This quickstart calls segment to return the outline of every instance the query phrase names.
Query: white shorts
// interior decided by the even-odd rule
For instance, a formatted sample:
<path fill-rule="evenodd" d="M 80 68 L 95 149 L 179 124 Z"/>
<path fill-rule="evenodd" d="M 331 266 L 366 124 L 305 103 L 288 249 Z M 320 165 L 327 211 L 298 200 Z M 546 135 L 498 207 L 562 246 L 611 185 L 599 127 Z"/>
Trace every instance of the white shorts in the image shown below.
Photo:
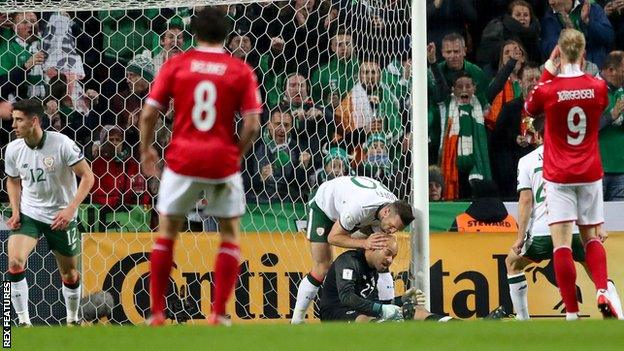
<path fill-rule="evenodd" d="M 225 179 L 217 180 L 211 180 L 180 175 L 165 167 L 161 178 L 158 195 L 157 210 L 161 215 L 186 216 L 195 206 L 198 199 L 203 198 L 206 205 L 203 209 L 203 213 L 207 216 L 211 216 L 219 218 L 228 218 L 239 217 L 243 215 L 245 211 L 244 189 L 241 174 L 237 173 Z"/>
<path fill-rule="evenodd" d="M 597 225 L 604 222 L 603 196 L 602 179 L 591 183 L 581 184 L 562 184 L 550 182 L 546 182 L 546 201 L 545 199 L 548 221 L 549 225 L 565 222 L 576 221 L 577 225 Z"/>

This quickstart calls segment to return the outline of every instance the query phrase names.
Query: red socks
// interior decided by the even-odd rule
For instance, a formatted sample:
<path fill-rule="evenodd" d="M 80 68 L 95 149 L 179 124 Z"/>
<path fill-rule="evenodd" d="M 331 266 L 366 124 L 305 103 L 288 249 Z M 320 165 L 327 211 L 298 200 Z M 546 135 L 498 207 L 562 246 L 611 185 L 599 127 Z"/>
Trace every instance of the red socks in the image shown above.
<path fill-rule="evenodd" d="M 576 271 L 571 248 L 567 247 L 558 247 L 554 249 L 553 255 L 554 267 L 556 277 L 556 281 L 566 309 L 566 312 L 571 313 L 577 313 L 579 310 L 576 292 Z"/>
<path fill-rule="evenodd" d="M 173 262 L 173 248 L 174 240 L 163 238 L 158 238 L 155 243 L 152 250 L 150 262 L 150 287 L 151 307 L 152 315 L 155 315 L 164 313 L 165 305 L 165 291 L 168 285 L 171 270 Z"/>
<path fill-rule="evenodd" d="M 603 244 L 597 239 L 593 239 L 588 242 L 585 247 L 586 257 L 586 262 L 588 269 L 590 272 L 596 288 L 596 290 L 602 289 L 607 290 L 607 271 L 606 254 Z"/>
<path fill-rule="evenodd" d="M 226 303 L 233 291 L 236 283 L 239 271 L 239 263 L 240 249 L 238 245 L 230 242 L 222 242 L 216 259 L 214 271 L 214 291 L 213 306 L 212 313 L 219 315 L 225 315 Z"/>

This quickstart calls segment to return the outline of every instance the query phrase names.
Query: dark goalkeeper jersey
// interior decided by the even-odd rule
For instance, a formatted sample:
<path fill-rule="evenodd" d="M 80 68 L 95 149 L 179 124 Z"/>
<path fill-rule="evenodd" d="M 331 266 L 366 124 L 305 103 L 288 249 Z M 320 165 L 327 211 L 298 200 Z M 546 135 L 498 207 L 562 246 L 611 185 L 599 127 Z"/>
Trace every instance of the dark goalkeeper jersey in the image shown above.
<path fill-rule="evenodd" d="M 366 315 L 373 316 L 378 316 L 381 311 L 381 304 L 378 300 L 377 285 L 378 274 L 375 268 L 368 267 L 363 250 L 349 250 L 338 256 L 331 266 L 324 281 L 321 298 L 321 315 L 325 311 L 336 309 L 352 309 Z"/>

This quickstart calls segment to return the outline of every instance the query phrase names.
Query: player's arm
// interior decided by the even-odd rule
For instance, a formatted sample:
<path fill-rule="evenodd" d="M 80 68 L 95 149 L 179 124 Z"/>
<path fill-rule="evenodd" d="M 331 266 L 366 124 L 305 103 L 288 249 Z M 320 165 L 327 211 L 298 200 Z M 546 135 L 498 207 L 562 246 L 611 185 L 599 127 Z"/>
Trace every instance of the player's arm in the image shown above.
<path fill-rule="evenodd" d="M 240 152 L 240 156 L 243 157 L 248 152 L 252 145 L 255 140 L 259 134 L 260 126 L 260 115 L 257 113 L 248 113 L 243 116 L 243 125 L 242 129 L 240 133 L 240 137 L 238 145 Z"/>
<path fill-rule="evenodd" d="M 514 251 L 519 254 L 521 249 L 524 242 L 525 236 L 532 212 L 533 204 L 533 194 L 531 189 L 525 189 L 520 191 L 519 197 L 518 208 L 518 233 L 516 242 L 513 247 Z"/>
<path fill-rule="evenodd" d="M 158 159 L 158 155 L 153 145 L 155 127 L 159 113 L 159 108 L 153 104 L 145 103 L 141 112 L 139 125 L 140 133 L 140 147 L 141 169 L 144 174 L 149 177 L 156 176 L 158 173 L 157 165 Z"/>
<path fill-rule="evenodd" d="M 80 178 L 80 180 L 75 197 L 72 201 L 68 206 L 77 211 L 78 207 L 84 200 L 88 195 L 90 191 L 93 187 L 95 179 L 91 168 L 87 161 L 83 159 L 76 164 L 71 167 L 73 172 Z"/>
<path fill-rule="evenodd" d="M 10 205 L 12 212 L 12 216 L 7 222 L 8 227 L 11 229 L 19 229 L 20 225 L 20 215 L 21 193 L 21 179 L 18 177 L 7 176 L 7 190 L 9 197 Z"/>
<path fill-rule="evenodd" d="M 365 239 L 363 238 L 352 238 L 350 231 L 344 228 L 339 219 L 333 225 L 328 236 L 328 242 L 329 244 L 345 248 L 360 249 L 371 249 L 376 250 L 385 248 L 387 239 L 385 235 L 381 234 L 374 234 Z"/>

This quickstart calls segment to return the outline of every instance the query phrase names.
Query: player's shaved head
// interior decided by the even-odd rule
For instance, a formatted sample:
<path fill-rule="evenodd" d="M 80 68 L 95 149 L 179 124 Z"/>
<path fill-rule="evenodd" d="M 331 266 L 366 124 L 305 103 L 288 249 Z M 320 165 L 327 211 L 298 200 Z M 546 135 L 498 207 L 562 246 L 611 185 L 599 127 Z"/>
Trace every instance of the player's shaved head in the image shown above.
<path fill-rule="evenodd" d="M 579 31 L 575 29 L 565 29 L 561 31 L 561 33 L 558 42 L 562 54 L 572 63 L 577 63 L 582 57 L 585 51 L 585 47 L 586 43 L 584 35 Z"/>
<path fill-rule="evenodd" d="M 217 7 L 207 6 L 195 12 L 191 19 L 191 29 L 198 40 L 211 44 L 223 44 L 230 30 L 230 25 L 224 12 Z"/>

